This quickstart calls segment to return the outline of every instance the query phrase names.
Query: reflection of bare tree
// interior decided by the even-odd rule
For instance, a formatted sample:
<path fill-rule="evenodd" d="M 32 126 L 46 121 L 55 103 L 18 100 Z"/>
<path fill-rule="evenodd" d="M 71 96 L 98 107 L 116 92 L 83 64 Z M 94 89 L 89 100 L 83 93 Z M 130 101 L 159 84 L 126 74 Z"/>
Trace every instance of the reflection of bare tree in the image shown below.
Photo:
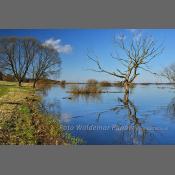
<path fill-rule="evenodd" d="M 174 117 L 175 115 L 175 98 L 173 98 L 168 106 L 168 113 L 173 115 Z"/>
<path fill-rule="evenodd" d="M 106 112 L 112 111 L 116 113 L 116 114 L 122 111 L 123 110 L 127 110 L 128 112 L 129 126 L 128 124 L 127 130 L 120 131 L 122 136 L 122 140 L 128 143 L 129 143 L 131 139 L 131 142 L 134 144 L 144 144 L 145 140 L 146 132 L 147 132 L 145 128 L 142 125 L 142 124 L 137 115 L 137 110 L 134 104 L 127 97 L 127 102 L 124 95 L 124 99 L 118 98 L 119 102 L 123 105 L 117 105 L 117 106 L 112 108 L 108 110 L 97 113 L 97 120 L 95 121 L 99 122 L 100 121 L 100 117 Z"/>
<path fill-rule="evenodd" d="M 134 121 L 132 122 L 136 125 L 141 125 L 141 124 L 138 118 L 137 117 L 137 110 L 134 104 L 128 99 L 128 103 L 127 104 L 124 98 L 124 100 L 120 98 L 119 97 L 119 101 L 124 104 L 124 105 L 128 110 L 128 116 L 131 121 Z"/>
<path fill-rule="evenodd" d="M 41 107 L 43 111 L 44 112 L 48 114 L 51 114 L 52 116 L 59 117 L 61 116 L 61 112 L 60 101 L 58 100 L 54 100 L 51 102 L 46 101 L 48 100 L 44 101 L 44 99 L 42 103 L 41 102 Z"/>
<path fill-rule="evenodd" d="M 131 142 L 134 144 L 144 144 L 145 140 L 146 133 L 147 133 L 146 129 L 142 126 L 142 124 L 137 115 L 137 110 L 134 104 L 129 98 L 124 96 L 124 99 L 118 98 L 119 103 L 117 106 L 113 106 L 115 107 L 103 111 L 90 113 L 85 115 L 81 115 L 72 117 L 73 118 L 77 118 L 90 115 L 94 115 L 97 116 L 96 122 L 98 123 L 100 122 L 100 118 L 106 113 L 111 112 L 115 112 L 113 113 L 118 114 L 121 112 L 127 111 L 129 122 L 127 129 L 127 130 L 120 131 L 120 135 L 122 135 L 123 144 L 123 142 L 129 143 Z M 125 99 L 126 97 L 127 99 L 127 100 Z"/>
<path fill-rule="evenodd" d="M 146 129 L 142 126 L 142 124 L 137 115 L 137 110 L 134 104 L 127 98 L 127 102 L 125 98 L 123 99 L 119 98 L 119 102 L 120 102 L 125 106 L 125 110 L 126 108 L 128 112 L 128 118 L 130 122 L 130 125 L 129 123 L 127 134 L 130 134 L 130 137 L 125 137 L 126 138 L 131 138 L 134 145 L 135 144 L 144 144 L 145 137 L 146 133 Z M 122 136 L 124 137 L 124 135 Z"/>
<path fill-rule="evenodd" d="M 59 87 L 63 89 L 67 88 L 66 87 L 66 84 L 62 83 L 58 85 L 60 86 Z"/>
<path fill-rule="evenodd" d="M 39 90 L 37 92 L 42 96 L 47 96 L 50 88 L 51 88 L 52 85 L 48 84 L 49 85 L 39 84 L 38 83 Z"/>

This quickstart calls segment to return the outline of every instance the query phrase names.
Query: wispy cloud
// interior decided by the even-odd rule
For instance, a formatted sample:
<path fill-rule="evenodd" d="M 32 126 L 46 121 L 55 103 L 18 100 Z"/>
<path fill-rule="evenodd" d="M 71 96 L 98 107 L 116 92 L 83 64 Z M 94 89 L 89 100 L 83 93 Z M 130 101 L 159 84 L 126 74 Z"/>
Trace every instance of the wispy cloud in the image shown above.
<path fill-rule="evenodd" d="M 63 53 L 68 53 L 72 52 L 72 46 L 69 44 L 64 44 L 66 45 L 62 44 L 61 39 L 58 39 L 50 38 L 44 42 L 43 45 L 54 48 L 56 50 L 58 51 L 56 52 Z"/>

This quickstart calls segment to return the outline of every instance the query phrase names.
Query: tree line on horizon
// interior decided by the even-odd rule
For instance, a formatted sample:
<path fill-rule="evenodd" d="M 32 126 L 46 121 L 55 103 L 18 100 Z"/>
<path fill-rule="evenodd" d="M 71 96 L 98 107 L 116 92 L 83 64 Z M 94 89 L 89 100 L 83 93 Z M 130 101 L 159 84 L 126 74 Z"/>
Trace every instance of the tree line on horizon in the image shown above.
<path fill-rule="evenodd" d="M 4 37 L 0 38 L 0 78 L 4 75 L 11 75 L 18 83 L 20 87 L 26 79 L 31 79 L 33 82 L 33 88 L 35 88 L 37 82 L 41 79 L 49 77 L 51 75 L 55 75 L 59 74 L 60 70 L 61 60 L 59 54 L 53 47 L 46 45 L 45 45 L 35 38 L 27 37 Z"/>

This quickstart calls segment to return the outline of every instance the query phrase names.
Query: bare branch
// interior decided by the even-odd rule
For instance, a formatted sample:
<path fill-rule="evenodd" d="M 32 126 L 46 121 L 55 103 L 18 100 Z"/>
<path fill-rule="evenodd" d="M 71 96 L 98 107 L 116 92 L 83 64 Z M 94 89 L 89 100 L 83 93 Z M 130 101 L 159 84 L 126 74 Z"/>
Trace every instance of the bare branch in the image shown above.
<path fill-rule="evenodd" d="M 90 69 L 88 69 L 96 72 L 101 72 L 106 73 L 113 76 L 121 78 L 125 78 L 125 76 L 114 73 L 116 72 L 111 72 L 106 70 L 102 68 L 98 60 L 96 60 L 92 57 L 88 55 L 88 58 L 94 62 L 96 63 L 98 70 Z"/>
<path fill-rule="evenodd" d="M 97 72 L 103 72 L 113 76 L 121 78 L 123 83 L 125 87 L 125 90 L 128 94 L 129 90 L 129 86 L 136 78 L 139 74 L 138 72 L 140 69 L 151 73 L 155 75 L 159 75 L 151 71 L 147 65 L 156 57 L 161 54 L 163 50 L 161 45 L 157 47 L 155 41 L 150 37 L 140 37 L 137 39 L 132 38 L 131 40 L 126 40 L 126 36 L 122 35 L 120 37 L 114 40 L 115 44 L 117 45 L 119 50 L 123 53 L 121 58 L 119 55 L 115 56 L 111 54 L 111 57 L 118 61 L 123 67 L 124 65 L 124 70 L 122 69 L 117 68 L 115 72 L 108 71 L 103 68 L 98 60 L 88 55 L 88 58 L 92 61 L 96 63 L 97 67 L 97 69 L 88 69 Z"/>

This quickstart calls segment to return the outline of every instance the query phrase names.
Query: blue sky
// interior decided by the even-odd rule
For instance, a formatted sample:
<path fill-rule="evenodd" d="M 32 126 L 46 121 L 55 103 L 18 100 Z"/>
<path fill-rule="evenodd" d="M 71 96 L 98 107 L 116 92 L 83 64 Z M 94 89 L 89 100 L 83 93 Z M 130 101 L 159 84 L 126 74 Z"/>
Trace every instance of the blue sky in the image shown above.
<path fill-rule="evenodd" d="M 115 81 L 119 80 L 114 77 L 101 73 L 92 72 L 87 70 L 89 68 L 94 68 L 97 66 L 92 62 L 88 60 L 87 54 L 98 55 L 100 61 L 103 67 L 111 71 L 122 67 L 110 56 L 117 48 L 113 42 L 113 37 L 122 34 L 129 36 L 135 31 L 142 35 L 151 35 L 154 39 L 159 44 L 163 43 L 164 48 L 164 52 L 159 56 L 158 56 L 151 62 L 149 66 L 153 72 L 159 72 L 166 66 L 172 63 L 175 63 L 175 29 L 133 29 L 135 30 L 129 29 L 0 29 L 0 36 L 29 36 L 34 37 L 38 39 L 42 42 L 48 41 L 55 41 L 61 57 L 62 61 L 62 69 L 60 79 L 64 79 L 68 81 L 78 81 L 80 82 L 85 81 L 88 79 L 94 78 L 98 80 L 104 80 Z M 156 77 L 149 73 L 144 71 L 140 71 L 140 75 L 135 82 L 163 82 L 166 80 Z"/>

